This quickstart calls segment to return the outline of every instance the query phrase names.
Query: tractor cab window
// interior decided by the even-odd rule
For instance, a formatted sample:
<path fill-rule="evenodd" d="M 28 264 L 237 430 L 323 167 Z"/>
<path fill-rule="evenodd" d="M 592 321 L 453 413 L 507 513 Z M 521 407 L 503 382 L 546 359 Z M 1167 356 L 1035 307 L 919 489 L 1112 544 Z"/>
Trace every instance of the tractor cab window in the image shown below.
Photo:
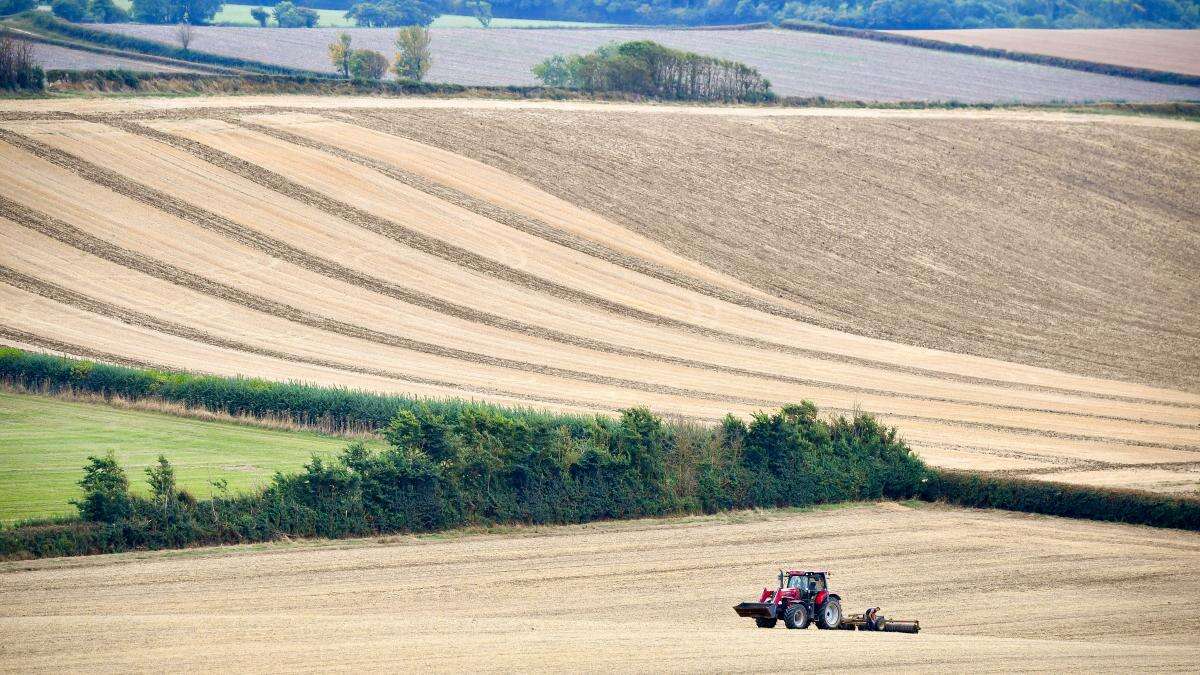
<path fill-rule="evenodd" d="M 799 589 L 806 592 L 815 592 L 826 589 L 826 585 L 821 577 L 812 575 L 796 575 L 789 578 L 787 586 L 789 588 Z"/>

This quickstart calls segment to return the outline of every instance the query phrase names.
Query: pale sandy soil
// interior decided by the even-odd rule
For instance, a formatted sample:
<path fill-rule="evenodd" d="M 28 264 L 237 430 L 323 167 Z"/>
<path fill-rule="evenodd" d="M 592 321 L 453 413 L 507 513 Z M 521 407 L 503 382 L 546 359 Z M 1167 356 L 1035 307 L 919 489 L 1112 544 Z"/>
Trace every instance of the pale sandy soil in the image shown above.
<path fill-rule="evenodd" d="M 1147 119 L 945 111 L 874 115 L 744 109 L 611 107 L 486 105 L 473 101 L 378 101 L 325 99 L 334 110 L 270 110 L 264 98 L 242 108 L 208 108 L 197 98 L 198 110 L 179 110 L 176 101 L 77 101 L 82 119 L 42 119 L 32 110 L 0 121 L 0 161 L 14 169 L 0 185 L 0 341 L 91 358 L 228 375 L 241 374 L 434 397 L 458 396 L 570 411 L 608 412 L 641 403 L 664 415 L 708 422 L 809 398 L 830 412 L 868 411 L 895 425 L 927 462 L 946 467 L 1061 474 L 1082 482 L 1129 466 L 1188 472 L 1200 459 L 1200 406 L 1194 272 L 1200 249 L 1193 208 L 1195 125 Z M 169 106 L 153 116 L 94 112 L 109 104 Z M 1054 163 L 1087 152 L 1088 175 L 1061 175 Z M 871 154 L 883 139 L 892 144 L 887 165 Z M 578 167 L 564 161 L 563 146 L 579 154 Z M 1013 143 L 1029 135 L 1041 150 Z M 850 169 L 828 172 L 835 156 Z"/>
<path fill-rule="evenodd" d="M 260 670 L 607 671 L 825 671 L 855 669 L 899 671 L 1193 670 L 1200 657 L 1200 628 L 1186 617 L 1200 594 L 1200 537 L 1194 533 L 927 506 L 883 504 L 812 513 L 741 513 L 715 517 L 538 528 L 503 534 L 269 545 L 0 564 L 0 630 L 5 636 L 1 670 L 16 672 L 59 670 Z M 828 568 L 849 612 L 880 604 L 887 615 L 921 620 L 919 635 L 757 629 L 730 609 L 772 582 L 777 567 Z"/>
<path fill-rule="evenodd" d="M 914 30 L 889 32 L 935 40 L 1019 52 L 1032 53 L 1156 70 L 1200 75 L 1200 30 L 1172 29 L 1084 29 L 1064 30 L 1052 29 L 966 29 L 962 30 Z"/>

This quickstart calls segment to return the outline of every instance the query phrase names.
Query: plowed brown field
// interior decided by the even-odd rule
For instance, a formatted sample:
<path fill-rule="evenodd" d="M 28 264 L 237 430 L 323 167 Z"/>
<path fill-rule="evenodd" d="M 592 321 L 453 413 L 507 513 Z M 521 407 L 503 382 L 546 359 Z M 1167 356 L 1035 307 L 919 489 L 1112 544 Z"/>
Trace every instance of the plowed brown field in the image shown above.
<path fill-rule="evenodd" d="M 1189 29 L 999 29 L 920 30 L 888 31 L 899 34 L 946 42 L 1019 52 L 1033 53 L 1155 70 L 1200 75 L 1200 30 Z"/>
<path fill-rule="evenodd" d="M 404 100 L 251 98 L 141 101 L 9 102 L 0 107 L 0 304 L 0 342 L 126 363 L 329 384 L 416 395 L 470 397 L 561 410 L 607 412 L 642 403 L 663 414 L 707 422 L 807 398 L 834 412 L 867 410 L 896 426 L 925 459 L 936 465 L 1023 473 L 1188 493 L 1200 483 L 1200 329 L 1194 311 L 1200 255 L 1197 203 L 1200 125 L 1168 120 L 1013 113 L 729 109 Z"/>
<path fill-rule="evenodd" d="M 1200 591 L 1200 537 L 1193 533 L 1000 513 L 890 504 L 805 513 L 737 513 L 709 518 L 598 524 L 475 536 L 226 548 L 0 564 L 0 633 L 5 636 L 0 669 L 20 672 L 75 670 L 258 670 L 517 671 L 742 672 L 875 670 L 879 671 L 1193 671 L 1200 658 L 1200 628 L 1187 618 Z M 771 582 L 775 569 L 794 565 L 830 569 L 849 612 L 880 604 L 888 616 L 920 619 L 920 635 L 758 629 L 730 609 Z"/>

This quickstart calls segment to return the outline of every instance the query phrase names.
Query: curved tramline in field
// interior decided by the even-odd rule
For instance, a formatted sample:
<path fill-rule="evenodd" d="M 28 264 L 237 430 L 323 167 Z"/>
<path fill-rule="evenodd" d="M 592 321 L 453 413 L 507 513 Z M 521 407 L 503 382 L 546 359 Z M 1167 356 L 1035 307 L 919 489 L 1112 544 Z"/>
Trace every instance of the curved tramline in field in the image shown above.
<path fill-rule="evenodd" d="M 429 142 L 427 123 L 389 102 L 325 112 L 235 108 L 191 109 L 173 102 L 176 112 L 87 113 L 63 116 L 22 113 L 0 118 L 0 161 L 14 169 L 0 188 L 0 228 L 7 239 L 0 260 L 0 342 L 140 365 L 357 387 L 380 392 L 469 397 L 569 411 L 607 412 L 641 403 L 662 414 L 706 422 L 806 399 L 835 412 L 868 411 L 900 429 L 924 459 L 936 465 L 1104 480 L 1105 472 L 1120 471 L 1124 484 L 1183 491 L 1160 472 L 1191 472 L 1200 451 L 1200 396 L 1193 392 L 906 344 L 850 331 L 840 305 L 780 291 L 789 280 L 733 275 L 648 228 L 641 232 L 519 172 Z M 725 129 L 758 143 L 797 116 L 730 109 L 720 120 Z M 1062 121 L 1065 143 L 1084 143 L 1088 128 L 1108 133 L 1124 120 Z M 1161 304 L 1167 313 L 1184 293 L 1163 267 Z M 828 117 L 830 140 L 848 123 L 876 135 L 875 123 Z M 470 119 L 448 115 L 447 134 L 469 133 Z M 630 133 L 609 142 L 651 147 L 654 138 Z M 672 124 L 700 124 L 701 116 L 679 112 Z M 940 130 L 918 112 L 905 123 Z M 546 109 L 537 115 L 602 115 Z M 1177 130 L 1189 144 L 1196 130 Z M 994 128 L 1007 134 L 1003 115 Z"/>

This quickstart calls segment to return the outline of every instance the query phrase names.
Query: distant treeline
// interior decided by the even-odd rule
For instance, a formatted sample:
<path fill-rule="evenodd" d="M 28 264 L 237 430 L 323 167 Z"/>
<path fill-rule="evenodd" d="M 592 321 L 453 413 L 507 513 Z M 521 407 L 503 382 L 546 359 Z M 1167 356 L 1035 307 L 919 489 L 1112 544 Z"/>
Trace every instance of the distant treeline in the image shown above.
<path fill-rule="evenodd" d="M 921 48 L 1017 61 L 1169 84 L 1200 86 L 1200 76 L 1138 68 L 1048 55 L 1009 51 L 1003 49 L 989 48 L 871 30 L 838 27 L 795 21 L 784 21 L 779 26 L 785 29 L 871 40 Z"/>
<path fill-rule="evenodd" d="M 588 54 L 552 57 L 533 67 L 534 75 L 548 86 L 563 87 L 590 92 L 605 91 L 629 93 L 670 100 L 758 102 L 771 99 L 770 83 L 754 68 L 741 63 L 668 48 L 647 39 L 603 46 Z"/>
<path fill-rule="evenodd" d="M 1200 26 L 1200 3 L 1195 0 L 1143 0 L 1137 3 L 1126 0 L 765 0 L 754 3 L 736 0 L 656 0 L 649 2 L 622 0 L 490 0 L 491 10 L 496 17 L 666 25 L 735 24 L 794 19 L 840 26 L 880 29 L 986 28 L 995 27 L 1062 28 L 1155 27 L 1191 28 Z M 296 4 L 333 9 L 347 9 L 357 0 L 304 0 Z"/>
<path fill-rule="evenodd" d="M 252 494 L 226 494 L 219 480 L 206 500 L 176 489 L 167 459 L 148 471 L 151 497 L 131 495 L 128 477 L 111 457 L 94 457 L 84 469 L 79 517 L 27 523 L 0 530 L 0 558 L 23 558 L 269 540 L 282 535 L 336 537 L 439 530 L 469 524 L 514 523 L 563 523 L 760 507 L 799 506 L 853 500 L 918 498 L 970 506 L 1200 530 L 1200 501 L 1147 493 L 1074 486 L 928 469 L 896 435 L 867 415 L 821 419 L 815 406 L 806 402 L 742 420 L 729 416 L 717 426 L 665 421 L 643 408 L 627 409 L 618 417 L 556 414 L 459 401 L 433 401 L 248 379 L 210 377 L 120 367 L 7 349 L 0 350 L 0 381 L 51 392 L 65 389 L 132 398 L 155 398 L 224 413 L 281 417 L 338 428 L 379 430 L 391 447 L 375 453 L 354 442 L 338 458 L 314 458 L 301 473 L 277 475 L 268 486 Z"/>

